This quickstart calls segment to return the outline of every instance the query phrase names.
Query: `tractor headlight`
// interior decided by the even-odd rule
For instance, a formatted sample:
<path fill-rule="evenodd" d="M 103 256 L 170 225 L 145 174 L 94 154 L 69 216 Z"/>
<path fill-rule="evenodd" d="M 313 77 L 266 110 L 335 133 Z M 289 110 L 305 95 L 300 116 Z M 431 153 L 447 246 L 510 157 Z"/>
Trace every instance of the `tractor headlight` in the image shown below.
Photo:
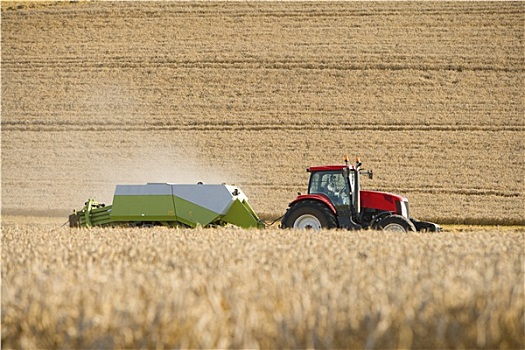
<path fill-rule="evenodd" d="M 408 202 L 406 201 L 400 201 L 399 204 L 401 212 L 401 215 L 409 219 L 409 215 Z"/>

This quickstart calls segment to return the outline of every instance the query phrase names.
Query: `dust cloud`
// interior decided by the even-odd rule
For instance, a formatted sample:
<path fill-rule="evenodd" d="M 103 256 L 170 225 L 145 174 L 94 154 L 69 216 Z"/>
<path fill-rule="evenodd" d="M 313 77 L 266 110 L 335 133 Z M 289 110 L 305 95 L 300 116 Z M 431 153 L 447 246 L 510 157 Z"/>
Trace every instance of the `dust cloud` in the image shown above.
<path fill-rule="evenodd" d="M 98 164 L 96 174 L 97 182 L 93 183 L 89 192 L 96 192 L 96 198 L 111 203 L 115 185 L 120 184 L 170 183 L 194 184 L 199 182 L 208 183 L 223 183 L 232 184 L 242 181 L 240 174 L 231 174 L 228 169 L 220 168 L 215 164 L 206 160 L 202 155 L 198 155 L 196 151 L 180 150 L 173 147 L 147 147 L 134 149 L 121 156 L 113 156 L 106 159 L 98 159 L 93 161 Z"/>

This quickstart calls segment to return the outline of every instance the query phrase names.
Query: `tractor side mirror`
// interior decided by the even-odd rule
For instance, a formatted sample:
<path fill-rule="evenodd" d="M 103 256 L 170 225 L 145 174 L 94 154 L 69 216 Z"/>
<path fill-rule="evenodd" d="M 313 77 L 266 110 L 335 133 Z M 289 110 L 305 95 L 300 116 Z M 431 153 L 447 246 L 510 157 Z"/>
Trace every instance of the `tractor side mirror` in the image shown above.
<path fill-rule="evenodd" d="M 360 174 L 365 175 L 367 175 L 369 179 L 373 179 L 373 171 L 371 170 L 362 170 L 361 169 Z"/>

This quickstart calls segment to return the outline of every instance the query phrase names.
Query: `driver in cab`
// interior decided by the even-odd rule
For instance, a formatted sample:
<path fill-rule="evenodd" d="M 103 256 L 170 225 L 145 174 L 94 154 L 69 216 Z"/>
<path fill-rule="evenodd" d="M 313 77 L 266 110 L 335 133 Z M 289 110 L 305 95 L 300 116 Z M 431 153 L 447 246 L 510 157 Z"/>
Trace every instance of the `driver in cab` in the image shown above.
<path fill-rule="evenodd" d="M 348 199 L 348 195 L 346 191 L 346 185 L 344 184 L 344 180 L 342 176 L 339 182 L 335 174 L 331 174 L 328 183 L 326 187 L 326 194 L 331 200 L 335 206 L 345 205 L 349 205 Z"/>

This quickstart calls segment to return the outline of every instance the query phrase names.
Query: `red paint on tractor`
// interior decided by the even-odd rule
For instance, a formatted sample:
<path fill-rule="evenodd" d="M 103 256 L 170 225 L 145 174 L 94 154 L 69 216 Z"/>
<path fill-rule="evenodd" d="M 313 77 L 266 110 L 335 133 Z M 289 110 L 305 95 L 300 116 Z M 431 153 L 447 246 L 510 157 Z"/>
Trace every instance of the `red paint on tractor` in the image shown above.
<path fill-rule="evenodd" d="M 341 170 L 341 171 L 347 166 L 345 165 L 326 165 L 324 166 L 313 166 L 306 169 L 308 173 L 309 172 L 326 171 L 334 171 Z M 352 168 L 354 167 L 349 167 Z"/>
<path fill-rule="evenodd" d="M 403 197 L 398 195 L 385 192 L 373 191 L 361 190 L 361 208 L 370 208 L 397 213 L 397 202 L 404 201 L 408 201 Z"/>
<path fill-rule="evenodd" d="M 385 192 L 361 190 L 361 208 L 367 208 L 376 209 L 384 211 L 390 211 L 397 214 L 397 202 L 407 200 L 403 197 L 398 195 Z M 320 201 L 328 207 L 336 215 L 336 210 L 332 202 L 326 195 L 320 194 L 308 194 L 306 195 L 300 195 L 288 205 L 290 206 L 297 202 L 307 199 Z"/>

